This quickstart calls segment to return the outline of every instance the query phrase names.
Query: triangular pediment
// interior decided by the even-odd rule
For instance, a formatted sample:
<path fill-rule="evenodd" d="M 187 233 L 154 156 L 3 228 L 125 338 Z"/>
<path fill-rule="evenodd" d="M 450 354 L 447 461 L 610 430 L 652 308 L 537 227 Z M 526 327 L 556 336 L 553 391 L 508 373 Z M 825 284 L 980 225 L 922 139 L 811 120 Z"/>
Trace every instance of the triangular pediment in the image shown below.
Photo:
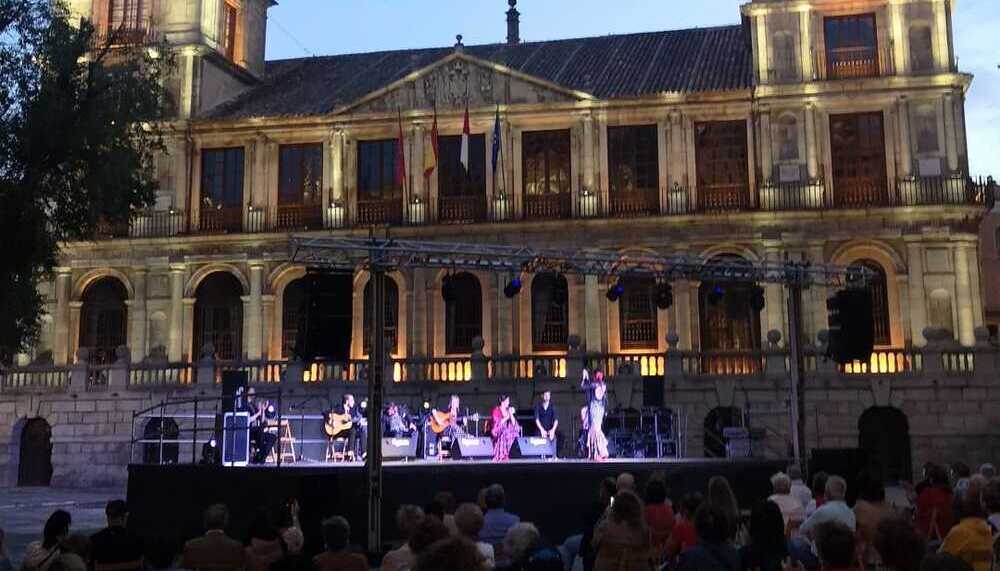
<path fill-rule="evenodd" d="M 589 94 L 565 88 L 542 79 L 521 73 L 501 65 L 457 51 L 438 61 L 360 99 L 340 109 L 337 113 L 382 113 L 400 111 L 437 109 L 442 110 L 463 109 L 468 101 L 469 107 L 565 102 L 593 99 Z"/>

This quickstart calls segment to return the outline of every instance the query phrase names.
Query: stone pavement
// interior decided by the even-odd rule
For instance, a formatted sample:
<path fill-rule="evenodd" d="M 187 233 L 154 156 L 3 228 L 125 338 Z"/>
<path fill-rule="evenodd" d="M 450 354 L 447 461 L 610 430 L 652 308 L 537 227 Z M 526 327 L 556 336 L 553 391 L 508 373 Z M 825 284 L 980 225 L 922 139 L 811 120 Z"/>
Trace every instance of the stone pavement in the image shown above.
<path fill-rule="evenodd" d="M 104 508 L 109 499 L 125 497 L 124 488 L 97 488 L 77 489 L 0 487 L 0 528 L 5 529 L 7 540 L 7 548 L 15 567 L 19 568 L 26 547 L 30 542 L 40 539 L 45 521 L 52 512 L 58 509 L 64 509 L 72 515 L 71 532 L 78 532 L 90 535 L 105 526 Z"/>

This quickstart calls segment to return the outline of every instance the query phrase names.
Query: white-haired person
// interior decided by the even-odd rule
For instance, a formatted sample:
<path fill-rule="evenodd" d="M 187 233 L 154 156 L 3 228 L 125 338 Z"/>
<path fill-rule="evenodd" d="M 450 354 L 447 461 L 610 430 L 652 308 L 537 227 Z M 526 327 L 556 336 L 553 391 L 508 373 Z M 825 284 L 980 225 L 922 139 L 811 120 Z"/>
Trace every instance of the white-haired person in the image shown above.
<path fill-rule="evenodd" d="M 773 475 L 770 480 L 773 491 L 773 493 L 768 499 L 776 504 L 780 508 L 786 529 L 791 524 L 796 525 L 802 522 L 805 518 L 805 507 L 799 499 L 791 493 L 792 480 L 787 474 L 780 472 Z"/>

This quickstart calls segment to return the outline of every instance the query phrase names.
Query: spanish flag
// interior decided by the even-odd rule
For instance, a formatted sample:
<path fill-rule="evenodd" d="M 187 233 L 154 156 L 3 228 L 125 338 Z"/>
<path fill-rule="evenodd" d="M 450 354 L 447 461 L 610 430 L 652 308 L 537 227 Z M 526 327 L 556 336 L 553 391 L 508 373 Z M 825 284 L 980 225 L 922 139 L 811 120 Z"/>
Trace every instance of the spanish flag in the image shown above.
<path fill-rule="evenodd" d="M 435 105 L 434 112 L 434 117 L 432 127 L 430 134 L 431 142 L 431 149 L 425 149 L 423 158 L 424 174 L 425 179 L 429 179 L 436 167 L 438 158 L 438 130 L 436 109 Z"/>

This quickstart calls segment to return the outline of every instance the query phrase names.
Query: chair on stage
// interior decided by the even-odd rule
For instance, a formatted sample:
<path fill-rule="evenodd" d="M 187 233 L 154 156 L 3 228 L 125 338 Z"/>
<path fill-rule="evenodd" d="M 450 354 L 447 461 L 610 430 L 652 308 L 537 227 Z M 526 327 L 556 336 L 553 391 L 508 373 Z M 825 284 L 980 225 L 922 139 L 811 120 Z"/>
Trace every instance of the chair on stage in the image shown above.
<path fill-rule="evenodd" d="M 326 462 L 344 462 L 353 460 L 354 453 L 349 448 L 349 439 L 342 436 L 328 438 L 326 457 Z"/>
<path fill-rule="evenodd" d="M 287 418 L 280 421 L 280 427 L 277 427 L 277 433 L 280 435 L 276 447 L 272 447 L 268 460 L 270 463 L 276 463 L 280 454 L 281 463 L 294 463 L 297 459 L 296 450 L 297 441 L 293 434 L 290 423 Z"/>

